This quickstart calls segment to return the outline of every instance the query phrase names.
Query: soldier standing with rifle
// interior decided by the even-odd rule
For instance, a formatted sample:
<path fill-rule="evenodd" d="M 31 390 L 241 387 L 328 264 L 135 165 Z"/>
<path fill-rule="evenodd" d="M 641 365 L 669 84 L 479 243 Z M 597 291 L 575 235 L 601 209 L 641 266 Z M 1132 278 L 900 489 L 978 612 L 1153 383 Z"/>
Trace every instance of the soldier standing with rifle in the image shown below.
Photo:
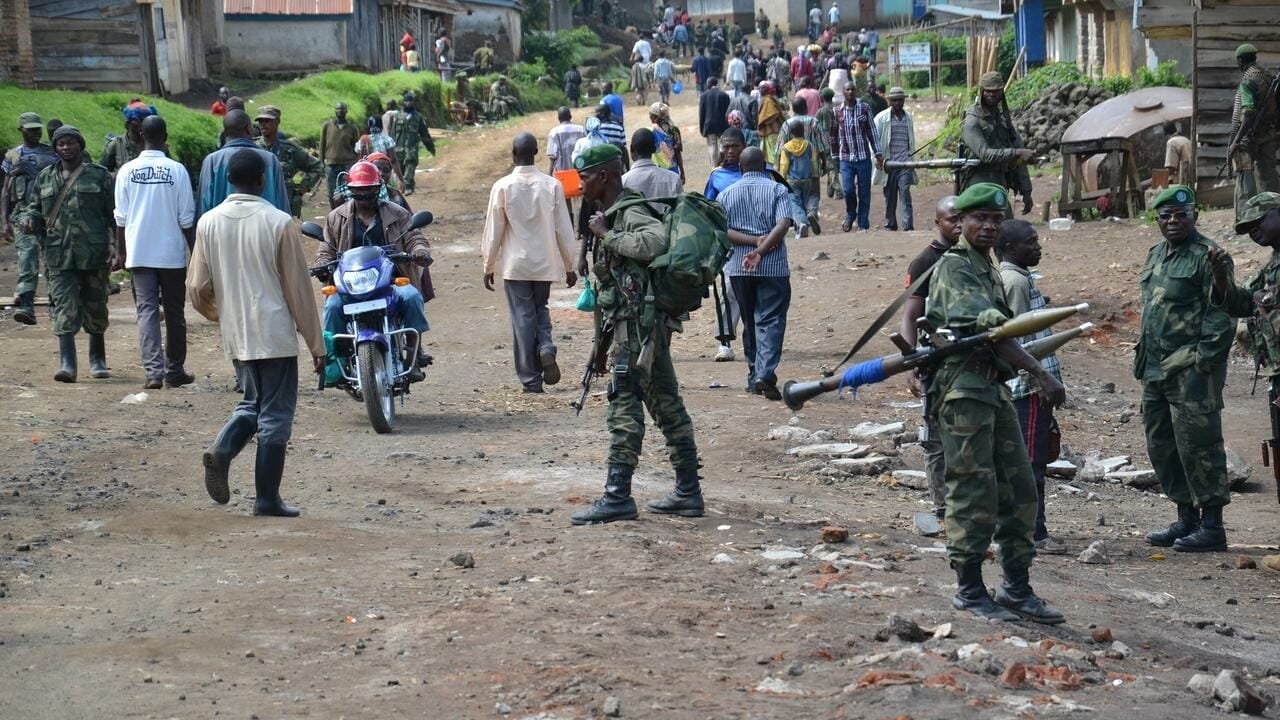
<path fill-rule="evenodd" d="M 668 249 L 668 238 L 664 224 L 640 203 L 618 211 L 597 212 L 590 217 L 589 228 L 600 247 L 601 261 L 594 267 L 604 324 L 597 328 L 592 360 L 597 372 L 610 371 L 608 424 L 611 440 L 604 496 L 570 518 L 575 525 L 637 519 L 639 513 L 631 496 L 631 480 L 641 452 L 646 407 L 663 433 L 676 474 L 676 487 L 668 496 L 647 504 L 650 511 L 698 518 L 704 511 L 692 422 L 683 404 L 670 353 L 670 333 L 681 329 L 680 323 L 655 310 L 643 297 L 649 285 L 648 264 Z M 621 151 L 607 143 L 589 148 L 573 163 L 581 176 L 585 202 L 598 202 L 601 207 L 612 208 L 619 202 L 644 197 L 622 187 Z"/>
<path fill-rule="evenodd" d="M 1023 198 L 1022 214 L 1028 214 L 1033 206 L 1031 180 L 1026 165 L 1034 156 L 1033 151 L 1024 147 L 1022 140 L 1013 126 L 1004 91 L 1004 79 L 1000 73 L 992 71 L 982 75 L 979 82 L 980 92 L 978 101 L 966 111 L 962 128 L 962 157 L 976 158 L 980 162 L 958 183 L 957 192 L 961 192 L 977 183 L 992 183 L 1012 190 Z"/>
<path fill-rule="evenodd" d="M 1231 141 L 1225 165 L 1235 162 L 1235 205 L 1238 221 L 1246 203 L 1258 192 L 1280 192 L 1280 179 L 1277 175 L 1276 160 L 1276 138 L 1277 116 L 1276 77 L 1257 63 L 1257 47 L 1247 43 L 1239 46 L 1236 51 L 1237 64 L 1243 73 L 1234 100 L 1232 115 Z"/>
<path fill-rule="evenodd" d="M 28 325 L 35 325 L 34 297 L 37 286 L 43 242 L 42 235 L 13 228 L 13 224 L 35 192 L 37 174 L 45 168 L 58 162 L 58 157 L 51 146 L 40 142 L 43 126 L 39 114 L 28 112 L 20 114 L 18 123 L 23 143 L 5 153 L 0 169 L 3 173 L 3 188 L 0 192 L 0 237 L 13 233 L 18 259 L 18 269 L 13 318 L 17 322 Z"/>
<path fill-rule="evenodd" d="M 947 550 L 949 559 L 959 581 L 954 607 L 991 619 L 1014 621 L 1023 618 L 1049 625 L 1064 622 L 1063 614 L 1037 597 L 1029 583 L 1029 568 L 1036 553 L 1033 538 L 1037 507 L 1037 495 L 1034 476 L 1009 390 L 1003 382 L 1022 369 L 1038 382 L 1043 401 L 1058 406 L 1065 396 L 1062 384 L 1011 337 L 948 357 L 933 371 L 926 402 L 941 434 L 945 462 Z M 1003 185 L 980 182 L 971 186 L 956 199 L 955 207 L 962 215 L 962 238 L 936 264 L 930 285 L 926 316 L 935 327 L 949 329 L 961 339 L 1000 326 L 1013 316 L 1004 298 L 1000 274 L 991 256 L 1010 205 Z M 1005 582 L 992 601 L 982 578 L 982 563 L 993 538 L 998 541 Z"/>
<path fill-rule="evenodd" d="M 1266 191 L 1250 199 L 1243 207 L 1235 228 L 1237 234 L 1246 234 L 1258 245 L 1273 249 L 1269 261 L 1242 287 L 1235 285 L 1232 277 L 1230 256 L 1220 248 L 1210 249 L 1208 253 L 1213 272 L 1213 291 L 1210 302 L 1215 306 L 1223 308 L 1233 317 L 1247 317 L 1248 336 L 1255 358 L 1255 388 L 1258 374 L 1269 378 L 1268 401 L 1272 436 L 1263 446 L 1263 464 L 1271 467 L 1274 476 L 1280 481 L 1280 408 L 1276 405 L 1280 396 L 1280 194 Z M 1280 482 L 1277 483 L 1277 496 L 1280 501 Z"/>

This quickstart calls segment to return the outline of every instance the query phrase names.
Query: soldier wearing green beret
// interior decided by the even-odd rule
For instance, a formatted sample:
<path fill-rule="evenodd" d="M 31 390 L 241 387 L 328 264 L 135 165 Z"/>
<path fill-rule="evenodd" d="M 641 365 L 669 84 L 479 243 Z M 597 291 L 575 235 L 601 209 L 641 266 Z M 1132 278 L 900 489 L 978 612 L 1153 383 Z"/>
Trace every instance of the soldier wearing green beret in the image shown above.
<path fill-rule="evenodd" d="M 1036 552 L 1033 537 L 1037 513 L 1037 492 L 1035 479 L 1006 380 L 1022 369 L 1038 382 L 1042 401 L 1058 407 L 1066 397 L 1062 384 L 1012 338 L 946 358 L 931 376 L 926 404 L 941 437 L 945 464 L 948 557 L 959 581 L 953 606 L 987 618 L 1012 621 L 1024 618 L 1049 625 L 1064 622 L 1063 614 L 1036 596 L 1029 582 L 1029 570 Z M 1009 208 L 1007 190 L 1000 184 L 976 183 L 955 199 L 955 209 L 961 213 L 962 238 L 937 261 L 929 286 L 926 317 L 935 325 L 965 337 L 997 327 L 1013 316 L 1004 296 L 1000 273 L 992 255 Z M 993 538 L 998 542 L 1005 581 L 992 602 L 982 576 L 982 565 Z"/>
<path fill-rule="evenodd" d="M 260 127 L 261 135 L 256 141 L 257 145 L 275 155 L 280 162 L 285 179 L 290 203 L 291 214 L 300 219 L 304 199 L 325 177 L 325 167 L 321 160 L 313 156 L 289 139 L 282 137 L 279 133 L 281 114 L 280 108 L 269 105 L 264 105 L 258 111 L 255 119 Z"/>
<path fill-rule="evenodd" d="M 1035 154 L 1026 147 L 1013 125 L 1004 93 L 1004 80 L 1000 73 L 992 71 L 982 75 L 979 82 L 980 91 L 978 101 L 967 110 L 963 122 L 961 139 L 964 146 L 963 156 L 977 158 L 981 163 L 961 178 L 961 191 L 977 183 L 990 183 L 1011 189 L 1023 198 L 1023 214 L 1029 213 L 1033 205 L 1031 180 L 1026 164 Z"/>
<path fill-rule="evenodd" d="M 83 161 L 85 142 L 78 128 L 65 124 L 54 133 L 52 141 L 60 162 L 47 167 L 38 174 L 33 192 L 18 222 L 23 232 L 43 233 L 51 296 L 53 333 L 59 338 L 60 368 L 53 377 L 60 382 L 76 383 L 77 374 L 75 334 L 83 328 L 89 336 L 89 355 L 92 378 L 110 378 L 106 360 L 104 334 L 108 326 L 108 283 L 113 251 L 114 215 L 114 191 L 112 177 L 104 167 Z"/>
<path fill-rule="evenodd" d="M 1280 178 L 1277 174 L 1275 134 L 1280 115 L 1277 111 L 1277 101 L 1272 88 L 1275 76 L 1257 63 L 1258 50 L 1254 45 L 1246 43 L 1239 46 L 1236 51 L 1237 64 L 1243 73 L 1234 98 L 1231 129 L 1232 153 L 1228 159 L 1234 163 L 1235 175 L 1235 207 L 1238 220 L 1246 202 L 1259 192 L 1280 192 Z"/>
<path fill-rule="evenodd" d="M 1222 518 L 1223 508 L 1230 501 L 1221 423 L 1227 357 L 1233 340 L 1235 321 L 1221 308 L 1211 303 L 1214 270 L 1209 257 L 1218 246 L 1196 230 L 1195 194 L 1188 186 L 1176 185 L 1161 192 L 1152 203 L 1163 239 L 1150 249 L 1141 274 L 1140 286 L 1144 305 L 1138 345 L 1135 349 L 1134 376 L 1142 385 L 1141 404 L 1149 457 L 1165 495 L 1177 505 L 1178 519 L 1165 529 L 1146 534 L 1148 544 L 1188 552 L 1224 551 L 1227 547 Z M 1229 276 L 1231 259 L 1224 255 L 1221 260 Z"/>
<path fill-rule="evenodd" d="M 663 223 L 646 209 L 643 195 L 623 188 L 621 151 L 609 143 L 590 148 L 573 162 L 582 180 L 584 200 L 609 209 L 592 215 L 587 225 L 602 251 L 593 269 L 598 289 L 597 304 L 604 317 L 604 331 L 612 335 L 607 367 L 610 372 L 608 423 L 611 440 L 604 496 L 570 518 L 574 525 L 636 519 L 638 512 L 631 494 L 631 480 L 641 452 L 646 407 L 663 434 L 676 475 L 676 487 L 668 496 L 647 504 L 650 511 L 696 517 L 704 512 L 692 422 L 682 401 L 670 353 L 670 333 L 682 330 L 679 322 L 656 311 L 651 300 L 645 303 L 649 263 L 668 250 L 668 236 Z"/>

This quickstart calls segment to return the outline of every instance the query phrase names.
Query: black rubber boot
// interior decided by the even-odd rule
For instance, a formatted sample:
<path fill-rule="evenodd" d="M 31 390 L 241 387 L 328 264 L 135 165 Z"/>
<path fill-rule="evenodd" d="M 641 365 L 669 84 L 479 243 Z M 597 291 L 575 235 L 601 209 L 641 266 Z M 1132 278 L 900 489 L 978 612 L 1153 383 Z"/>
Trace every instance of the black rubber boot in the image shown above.
<path fill-rule="evenodd" d="M 1004 582 L 994 597 L 996 603 L 1021 617 L 1038 623 L 1053 625 L 1066 621 L 1064 615 L 1057 609 L 1047 604 L 1035 594 L 1029 583 L 1029 570 L 1024 569 L 1015 571 L 1006 570 Z"/>
<path fill-rule="evenodd" d="M 959 566 L 953 566 L 957 575 L 958 591 L 953 600 L 953 606 L 958 609 L 968 611 L 976 615 L 990 619 L 1008 622 L 1019 621 L 1019 616 L 999 606 L 991 599 L 982 577 L 982 562 L 976 562 Z"/>
<path fill-rule="evenodd" d="M 257 496 L 255 500 L 254 516 L 299 517 L 300 509 L 284 504 L 280 497 L 279 492 L 285 463 L 286 445 L 266 445 L 260 444 L 257 449 L 255 468 L 255 484 Z"/>
<path fill-rule="evenodd" d="M 106 379 L 111 377 L 106 361 L 105 336 L 99 333 L 89 333 L 89 356 L 91 377 L 97 379 Z"/>
<path fill-rule="evenodd" d="M 55 381 L 74 384 L 77 380 L 77 364 L 75 334 L 70 334 L 58 335 L 59 346 L 60 368 L 54 375 Z"/>
<path fill-rule="evenodd" d="M 1223 519 L 1223 506 L 1204 508 L 1199 528 L 1194 532 L 1175 541 L 1173 547 L 1175 551 L 1184 552 L 1219 552 L 1227 550 L 1227 541 Z"/>
<path fill-rule="evenodd" d="M 32 325 L 36 325 L 36 318 L 34 306 L 34 292 L 27 292 L 19 295 L 16 299 L 14 314 L 13 319 L 21 324 Z"/>
<path fill-rule="evenodd" d="M 205 484 L 207 492 L 214 501 L 220 504 L 226 504 L 230 501 L 229 482 L 229 471 L 231 462 L 243 449 L 256 432 L 256 424 L 248 417 L 237 415 L 223 427 L 213 444 L 203 453 L 202 462 L 205 468 Z"/>
<path fill-rule="evenodd" d="M 1169 547 L 1174 545 L 1177 540 L 1189 536 L 1200 528 L 1200 512 L 1191 505 L 1178 505 L 1178 520 L 1163 530 L 1150 532 L 1146 536 L 1146 540 L 1150 545 L 1162 547 Z"/>
<path fill-rule="evenodd" d="M 674 514 L 686 517 L 700 517 L 704 515 L 704 503 L 701 491 L 697 467 L 683 469 L 677 469 L 675 489 L 663 498 L 647 503 L 646 507 L 652 512 L 664 514 Z"/>
<path fill-rule="evenodd" d="M 582 525 L 594 523 L 605 523 L 621 520 L 635 520 L 638 516 L 637 507 L 631 496 L 632 469 L 620 467 L 610 467 L 608 473 L 604 494 L 588 508 L 574 514 L 570 520 L 573 525 Z"/>

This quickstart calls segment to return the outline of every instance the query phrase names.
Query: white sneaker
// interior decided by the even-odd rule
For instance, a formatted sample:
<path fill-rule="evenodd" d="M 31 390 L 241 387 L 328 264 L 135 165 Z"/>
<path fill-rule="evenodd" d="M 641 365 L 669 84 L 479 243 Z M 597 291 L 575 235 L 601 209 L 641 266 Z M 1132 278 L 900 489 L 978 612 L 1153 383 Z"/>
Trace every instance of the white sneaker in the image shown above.
<path fill-rule="evenodd" d="M 714 359 L 715 362 L 726 362 L 733 361 L 735 357 L 733 349 L 729 346 L 725 345 L 721 345 L 718 349 Z"/>

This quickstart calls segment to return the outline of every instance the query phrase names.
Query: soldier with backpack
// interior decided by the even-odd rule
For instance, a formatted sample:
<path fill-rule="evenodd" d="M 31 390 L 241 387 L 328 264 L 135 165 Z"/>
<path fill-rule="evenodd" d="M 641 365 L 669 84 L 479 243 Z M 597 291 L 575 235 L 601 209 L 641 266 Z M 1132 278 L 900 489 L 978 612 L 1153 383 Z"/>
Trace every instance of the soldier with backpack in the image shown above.
<path fill-rule="evenodd" d="M 631 494 L 631 480 L 641 452 L 646 407 L 663 434 L 676 475 L 676 488 L 665 497 L 646 505 L 651 511 L 698 518 L 704 511 L 692 422 L 682 402 L 670 352 L 670 334 L 682 330 L 680 318 L 700 301 L 703 292 L 723 264 L 729 250 L 723 210 L 693 194 L 680 197 L 662 219 L 654 213 L 647 198 L 623 187 L 621 153 L 614 145 L 594 145 L 574 161 L 582 182 L 584 200 L 609 209 L 591 216 L 588 226 L 600 248 L 599 259 L 594 268 L 602 324 L 597 330 L 597 350 L 590 359 L 597 371 L 610 370 L 608 424 L 611 440 L 604 496 L 570 518 L 575 525 L 635 519 L 639 514 Z M 682 260 L 698 256 L 699 267 L 685 267 Z M 607 348 L 607 365 L 601 361 Z"/>

